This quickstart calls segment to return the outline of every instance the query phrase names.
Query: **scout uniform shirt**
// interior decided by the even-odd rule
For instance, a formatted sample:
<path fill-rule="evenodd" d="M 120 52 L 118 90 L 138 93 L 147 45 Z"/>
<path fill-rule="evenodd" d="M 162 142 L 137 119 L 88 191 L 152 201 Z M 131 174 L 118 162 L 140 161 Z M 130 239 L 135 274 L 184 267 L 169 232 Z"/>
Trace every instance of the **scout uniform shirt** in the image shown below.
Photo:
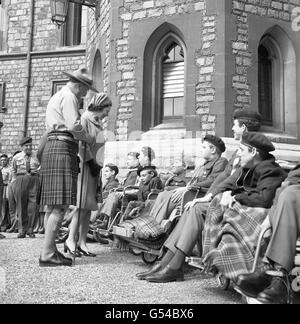
<path fill-rule="evenodd" d="M 12 175 L 14 176 L 27 175 L 32 175 L 37 174 L 40 166 L 38 161 L 35 157 L 29 156 L 23 152 L 21 152 L 19 153 L 13 157 L 12 164 Z"/>

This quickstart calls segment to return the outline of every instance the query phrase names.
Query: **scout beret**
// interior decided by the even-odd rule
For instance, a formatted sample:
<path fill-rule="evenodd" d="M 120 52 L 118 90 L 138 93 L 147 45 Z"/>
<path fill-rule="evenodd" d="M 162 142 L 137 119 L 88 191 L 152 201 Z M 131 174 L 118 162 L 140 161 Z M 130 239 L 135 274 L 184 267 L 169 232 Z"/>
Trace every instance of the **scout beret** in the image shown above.
<path fill-rule="evenodd" d="M 206 135 L 203 140 L 208 142 L 212 144 L 219 149 L 222 153 L 225 152 L 226 148 L 225 144 L 222 139 L 216 136 L 212 135 Z"/>
<path fill-rule="evenodd" d="M 8 158 L 8 155 L 6 154 L 2 154 L 1 156 L 0 154 L 0 159 L 3 158 Z"/>
<path fill-rule="evenodd" d="M 153 171 L 155 174 L 156 172 L 156 167 L 152 165 L 147 165 L 149 166 L 144 166 L 139 168 L 137 172 L 138 176 L 140 176 L 141 172 L 146 170 Z"/>
<path fill-rule="evenodd" d="M 256 111 L 249 109 L 236 109 L 234 112 L 233 119 L 241 119 L 245 118 L 253 120 L 257 120 L 257 121 L 261 122 L 262 118 L 261 114 Z"/>
<path fill-rule="evenodd" d="M 241 144 L 242 144 L 253 147 L 263 152 L 269 153 L 270 152 L 275 151 L 275 148 L 271 141 L 264 135 L 260 133 L 254 132 L 247 132 L 243 134 Z"/>
<path fill-rule="evenodd" d="M 24 137 L 20 142 L 20 146 L 22 146 L 29 143 L 32 143 L 32 138 L 30 137 Z"/>

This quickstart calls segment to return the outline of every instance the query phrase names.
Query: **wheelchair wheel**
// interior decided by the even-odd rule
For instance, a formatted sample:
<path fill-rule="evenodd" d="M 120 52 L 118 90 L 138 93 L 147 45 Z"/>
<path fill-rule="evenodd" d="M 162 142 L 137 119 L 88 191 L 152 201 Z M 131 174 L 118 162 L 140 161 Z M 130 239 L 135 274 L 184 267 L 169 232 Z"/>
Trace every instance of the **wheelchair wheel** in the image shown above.
<path fill-rule="evenodd" d="M 225 278 L 222 274 L 217 274 L 216 279 L 219 286 L 222 290 L 227 291 L 229 289 L 230 283 L 230 279 Z"/>
<path fill-rule="evenodd" d="M 292 288 L 295 293 L 299 293 L 300 291 L 300 268 L 298 267 L 299 268 L 294 268 L 291 274 L 292 274 Z"/>
<path fill-rule="evenodd" d="M 141 256 L 143 261 L 147 264 L 151 264 L 150 265 L 155 263 L 158 258 L 158 256 L 156 255 L 145 252 L 142 252 Z"/>
<path fill-rule="evenodd" d="M 134 247 L 129 246 L 129 252 L 134 255 L 136 256 L 140 256 L 143 252 L 139 249 Z"/>

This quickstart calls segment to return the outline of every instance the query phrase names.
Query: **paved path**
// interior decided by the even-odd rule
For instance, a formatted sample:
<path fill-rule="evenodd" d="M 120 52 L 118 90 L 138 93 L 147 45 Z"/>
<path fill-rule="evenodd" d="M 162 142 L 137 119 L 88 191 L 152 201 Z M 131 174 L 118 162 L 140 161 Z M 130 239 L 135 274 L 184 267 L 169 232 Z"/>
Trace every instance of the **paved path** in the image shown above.
<path fill-rule="evenodd" d="M 15 303 L 62 303 L 67 304 L 72 303 L 129 304 L 241 304 L 240 296 L 232 290 L 225 292 L 219 289 L 214 279 L 200 274 L 198 270 L 189 269 L 184 282 L 163 284 L 153 284 L 135 279 L 135 274 L 147 268 L 140 257 L 136 257 L 126 252 L 122 252 L 112 246 L 104 246 L 97 243 L 90 244 L 91 251 L 99 255 L 95 258 L 79 258 L 75 267 L 69 268 L 39 268 L 38 259 L 43 239 L 40 235 L 35 239 L 16 239 L 16 234 L 4 234 L 8 237 L 0 241 L 0 304 Z M 62 245 L 58 245 L 61 250 Z M 5 280 L 5 290 L 3 286 Z"/>

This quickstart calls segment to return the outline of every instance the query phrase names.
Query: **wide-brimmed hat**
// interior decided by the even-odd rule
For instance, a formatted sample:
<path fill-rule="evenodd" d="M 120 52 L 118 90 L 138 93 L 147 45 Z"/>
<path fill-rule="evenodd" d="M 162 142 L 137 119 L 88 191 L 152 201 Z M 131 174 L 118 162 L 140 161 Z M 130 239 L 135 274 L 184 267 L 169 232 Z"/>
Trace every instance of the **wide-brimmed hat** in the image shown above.
<path fill-rule="evenodd" d="M 69 77 L 71 81 L 75 81 L 80 83 L 86 86 L 91 90 L 98 93 L 99 92 L 93 85 L 93 81 L 92 77 L 88 74 L 88 72 L 86 68 L 81 68 L 71 73 L 67 72 L 62 72 Z"/>

